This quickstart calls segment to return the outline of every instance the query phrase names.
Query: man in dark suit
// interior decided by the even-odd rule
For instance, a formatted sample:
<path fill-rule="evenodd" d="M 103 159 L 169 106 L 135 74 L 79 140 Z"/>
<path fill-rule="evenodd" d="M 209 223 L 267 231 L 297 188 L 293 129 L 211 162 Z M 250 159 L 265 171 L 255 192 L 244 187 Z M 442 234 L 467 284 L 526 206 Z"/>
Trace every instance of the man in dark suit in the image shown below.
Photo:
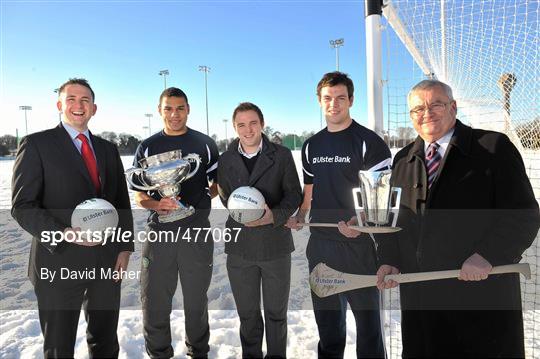
<path fill-rule="evenodd" d="M 457 106 L 449 86 L 439 81 L 425 80 L 416 85 L 408 95 L 411 120 L 418 135 L 417 139 L 396 154 L 393 164 L 392 185 L 402 189 L 400 214 L 397 225 L 404 229 L 396 234 L 376 237 L 380 243 L 378 250 L 381 265 L 378 271 L 380 289 L 394 287 L 398 283 L 383 280 L 386 274 L 423 272 L 461 268 L 459 279 L 453 279 L 404 284 L 400 286 L 402 317 L 403 357 L 524 357 L 523 328 L 519 278 L 517 274 L 489 275 L 493 266 L 518 263 L 523 252 L 530 246 L 538 232 L 540 221 L 538 207 L 519 152 L 505 134 L 471 128 L 456 120 Z"/>
<path fill-rule="evenodd" d="M 226 242 L 225 249 L 227 256 L 227 270 L 232 290 L 240 319 L 240 335 L 242 347 L 242 358 L 263 358 L 262 350 L 263 334 L 266 328 L 267 358 L 285 358 L 287 345 L 287 311 L 290 287 L 291 256 L 294 246 L 291 230 L 284 225 L 300 204 L 302 196 L 300 184 L 291 151 L 282 146 L 271 142 L 262 132 L 264 125 L 264 118 L 261 110 L 254 104 L 246 102 L 238 105 L 233 114 L 233 125 L 237 133 L 238 137 L 221 156 L 218 163 L 218 185 L 220 197 L 225 206 L 232 192 L 241 186 L 251 186 L 257 188 L 265 198 L 265 212 L 261 218 L 243 225 L 229 217 L 226 224 L 227 228 L 241 228 L 235 241 Z M 264 305 L 264 324 L 261 312 L 260 305 L 261 291 Z"/>
<path fill-rule="evenodd" d="M 132 237 L 133 223 L 129 199 L 120 156 L 115 145 L 91 134 L 86 126 L 98 107 L 94 103 L 94 93 L 87 81 L 83 79 L 70 79 L 59 88 L 58 110 L 62 112 L 62 122 L 55 128 L 26 136 L 20 143 L 14 168 L 12 183 L 12 215 L 23 228 L 33 236 L 29 266 L 29 277 L 34 286 L 38 303 L 40 323 L 44 339 L 44 356 L 59 358 L 73 357 L 80 309 L 83 304 L 87 323 L 87 340 L 90 358 L 109 358 L 118 356 L 119 346 L 116 332 L 120 299 L 120 282 L 118 278 L 104 277 L 103 273 L 119 272 L 126 270 L 133 247 Z M 97 196 L 108 201 L 117 209 L 119 216 L 119 230 L 126 231 L 126 242 L 101 243 L 88 240 L 52 242 L 44 240 L 44 234 L 57 231 L 72 235 L 77 234 L 79 228 L 71 228 L 71 213 L 79 203 Z M 66 273 L 78 273 L 65 279 Z"/>

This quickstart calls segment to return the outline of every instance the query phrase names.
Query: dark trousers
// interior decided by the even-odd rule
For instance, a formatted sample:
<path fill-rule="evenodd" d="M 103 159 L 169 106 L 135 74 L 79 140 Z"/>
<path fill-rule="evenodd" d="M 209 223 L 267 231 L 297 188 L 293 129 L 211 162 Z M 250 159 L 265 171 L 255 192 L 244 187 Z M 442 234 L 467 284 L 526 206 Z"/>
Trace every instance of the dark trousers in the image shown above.
<path fill-rule="evenodd" d="M 403 358 L 524 358 L 524 352 L 522 312 L 517 310 L 402 310 L 402 330 Z"/>
<path fill-rule="evenodd" d="M 106 246 L 86 247 L 66 243 L 60 255 L 67 259 L 63 264 L 59 262 L 49 265 L 40 263 L 41 267 L 56 272 L 56 276 L 53 282 L 45 279 L 39 279 L 35 284 L 34 288 L 38 302 L 39 316 L 41 328 L 44 338 L 44 358 L 72 358 L 74 354 L 74 349 L 81 306 L 83 307 L 87 326 L 86 334 L 89 354 L 89 358 L 117 358 L 119 351 L 119 345 L 116 331 L 118 321 L 120 301 L 120 282 L 116 283 L 111 279 L 101 279 L 101 268 L 113 268 L 116 260 L 116 251 Z M 61 268 L 88 273 L 95 271 L 95 279 L 60 279 Z"/>
<path fill-rule="evenodd" d="M 290 254 L 278 259 L 266 261 L 251 261 L 230 253 L 227 257 L 227 270 L 240 321 L 240 336 L 242 347 L 242 358 L 263 358 L 262 343 L 264 330 L 266 330 L 267 358 L 285 358 L 287 343 L 287 312 L 290 287 L 291 259 Z M 264 309 L 264 325 L 260 306 L 261 292 L 261 286 Z"/>
<path fill-rule="evenodd" d="M 177 286 L 179 277 L 183 295 L 183 305 L 185 317 L 186 345 L 188 349 L 188 355 L 197 358 L 206 358 L 209 350 L 209 341 L 208 304 L 207 291 L 209 287 L 212 274 L 213 254 L 213 241 L 211 237 L 204 244 L 204 236 L 199 237 L 197 243 L 190 243 L 182 242 L 172 243 L 156 242 L 152 243 L 146 242 L 143 247 L 143 259 L 141 277 L 141 295 L 145 343 L 147 352 L 151 358 L 169 358 L 174 356 L 171 337 L 170 316 L 172 309 L 172 302 Z"/>
<path fill-rule="evenodd" d="M 312 292 L 312 299 L 316 321 L 319 333 L 318 358 L 343 358 L 346 342 L 346 320 L 347 304 L 351 307 L 356 323 L 356 352 L 358 358 L 384 358 L 385 354 L 379 308 L 379 294 L 376 287 L 355 290 L 330 296 L 325 298 L 320 298 Z M 316 239 L 311 236 L 306 252 L 308 259 L 310 272 L 317 264 L 322 262 L 335 269 L 346 273 L 363 274 L 374 274 L 376 270 L 373 242 L 366 240 L 358 239 L 347 242 L 322 239 Z"/>

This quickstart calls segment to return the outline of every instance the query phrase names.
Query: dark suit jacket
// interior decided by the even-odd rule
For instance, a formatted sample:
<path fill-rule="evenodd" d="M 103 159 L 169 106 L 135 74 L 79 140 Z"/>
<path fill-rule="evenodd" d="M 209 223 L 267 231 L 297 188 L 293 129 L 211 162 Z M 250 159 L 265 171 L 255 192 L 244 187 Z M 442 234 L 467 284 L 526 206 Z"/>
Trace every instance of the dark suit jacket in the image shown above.
<path fill-rule="evenodd" d="M 63 242 L 56 246 L 40 242 L 41 231 L 62 231 L 71 225 L 71 215 L 75 207 L 83 201 L 97 196 L 84 162 L 66 130 L 60 125 L 55 128 L 26 136 L 20 143 L 13 171 L 12 186 L 12 215 L 22 227 L 34 237 L 31 250 L 29 266 L 29 276 L 34 285 L 39 276 L 38 270 L 42 266 L 57 267 L 75 265 L 79 268 L 86 258 L 73 258 L 66 248 L 77 244 Z M 122 163 L 116 146 L 108 141 L 91 135 L 92 144 L 95 152 L 101 180 L 101 193 L 100 197 L 108 201 L 117 209 L 119 216 L 119 227 L 123 230 L 133 232 L 133 222 L 130 203 Z M 129 243 L 107 243 L 107 252 L 133 251 L 132 236 Z"/>
<path fill-rule="evenodd" d="M 276 259 L 293 251 L 294 246 L 290 229 L 283 226 L 298 207 L 301 202 L 302 197 L 299 179 L 291 152 L 287 148 L 270 142 L 267 137 L 263 135 L 263 148 L 250 175 L 238 151 L 238 139 L 232 142 L 228 150 L 221 155 L 218 164 L 218 181 L 221 199 L 225 206 L 230 194 L 236 189 L 243 186 L 251 186 L 257 188 L 263 195 L 268 206 L 272 211 L 275 224 L 255 227 L 246 227 L 229 217 L 226 225 L 230 228 L 242 228 L 237 243 L 226 243 L 226 253 L 233 253 L 252 260 L 267 260 Z"/>
<path fill-rule="evenodd" d="M 476 252 L 482 256 L 494 266 L 519 262 L 522 254 L 531 244 L 538 232 L 540 221 L 538 207 L 519 152 L 506 136 L 501 133 L 470 128 L 457 121 L 454 133 L 442 163 L 442 167 L 431 189 L 427 191 L 427 178 L 424 160 L 424 141 L 419 137 L 395 155 L 391 184 L 402 188 L 401 206 L 398 223 L 403 230 L 393 235 L 378 236 L 380 242 L 379 253 L 381 264 L 390 264 L 400 269 L 402 273 L 459 269 L 467 258 Z M 465 282 L 456 279 L 401 285 L 402 308 L 431 309 L 521 309 L 519 277 L 513 274 L 491 276 L 486 280 L 478 282 Z"/>
<path fill-rule="evenodd" d="M 397 153 L 394 160 L 391 184 L 402 188 L 401 204 L 398 225 L 404 229 L 394 235 L 380 236 L 379 256 L 382 264 L 390 264 L 400 269 L 404 273 L 455 269 L 459 269 L 467 258 L 476 252 L 482 256 L 494 266 L 519 262 L 522 254 L 532 243 L 538 232 L 540 221 L 537 203 L 519 152 L 505 135 L 496 132 L 473 129 L 457 121 L 454 134 L 447 149 L 440 171 L 431 189 L 427 191 L 427 178 L 424 160 L 424 142 L 420 137 Z M 402 307 L 449 309 L 521 309 L 519 281 L 518 274 L 490 276 L 487 280 L 476 282 L 465 282 L 454 279 L 407 285 L 401 285 Z"/>

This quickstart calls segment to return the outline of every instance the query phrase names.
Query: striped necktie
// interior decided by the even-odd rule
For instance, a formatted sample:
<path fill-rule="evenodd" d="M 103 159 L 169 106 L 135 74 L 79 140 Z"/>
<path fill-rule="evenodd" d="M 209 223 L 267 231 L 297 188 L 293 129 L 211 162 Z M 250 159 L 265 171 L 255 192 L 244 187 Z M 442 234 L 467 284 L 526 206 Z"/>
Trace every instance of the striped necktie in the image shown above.
<path fill-rule="evenodd" d="M 426 153 L 426 165 L 428 177 L 428 188 L 430 188 L 435 178 L 441 162 L 441 156 L 438 150 L 440 146 L 438 143 L 434 142 L 428 146 Z"/>

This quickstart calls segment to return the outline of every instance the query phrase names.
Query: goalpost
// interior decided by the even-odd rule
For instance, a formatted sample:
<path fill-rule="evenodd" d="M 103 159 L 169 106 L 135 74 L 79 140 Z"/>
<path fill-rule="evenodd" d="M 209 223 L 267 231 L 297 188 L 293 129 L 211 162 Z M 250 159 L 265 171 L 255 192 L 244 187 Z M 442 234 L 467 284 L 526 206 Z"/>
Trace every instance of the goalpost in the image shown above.
<path fill-rule="evenodd" d="M 521 153 L 537 199 L 540 199 L 540 111 L 539 20 L 540 2 L 527 0 L 384 0 L 381 14 L 372 9 L 383 0 L 367 0 L 366 9 L 366 51 L 367 57 L 369 126 L 387 139 L 390 147 L 401 148 L 416 136 L 410 123 L 405 95 L 415 83 L 427 78 L 439 79 L 452 87 L 458 107 L 458 119 L 472 127 L 494 130 L 507 134 Z M 522 283 L 526 351 L 528 358 L 540 355 L 540 325 L 540 287 L 538 273 L 540 269 L 540 247 L 538 238 L 522 260 L 531 264 L 533 279 Z M 391 357 L 401 356 L 400 340 L 398 292 L 393 290 L 386 298 L 387 307 L 394 309 L 387 316 L 386 329 L 391 331 L 389 347 Z M 379 75 L 370 75 L 370 71 L 380 71 Z M 382 108 L 382 113 L 377 112 L 377 108 Z"/>
<path fill-rule="evenodd" d="M 419 68 L 417 80 L 431 76 L 447 83 L 452 87 L 459 109 L 458 116 L 462 121 L 475 127 L 490 129 L 506 133 L 523 153 L 533 150 L 540 150 L 540 120 L 539 105 L 540 101 L 538 32 L 540 2 L 524 0 L 485 0 L 481 1 L 461 0 L 426 0 L 422 1 L 386 0 L 383 6 L 383 14 L 387 21 L 383 25 L 386 32 L 394 31 Z M 408 118 L 401 118 L 400 122 L 408 122 Z M 402 59 L 393 59 L 395 65 Z M 386 62 L 391 61 L 387 55 Z"/>

